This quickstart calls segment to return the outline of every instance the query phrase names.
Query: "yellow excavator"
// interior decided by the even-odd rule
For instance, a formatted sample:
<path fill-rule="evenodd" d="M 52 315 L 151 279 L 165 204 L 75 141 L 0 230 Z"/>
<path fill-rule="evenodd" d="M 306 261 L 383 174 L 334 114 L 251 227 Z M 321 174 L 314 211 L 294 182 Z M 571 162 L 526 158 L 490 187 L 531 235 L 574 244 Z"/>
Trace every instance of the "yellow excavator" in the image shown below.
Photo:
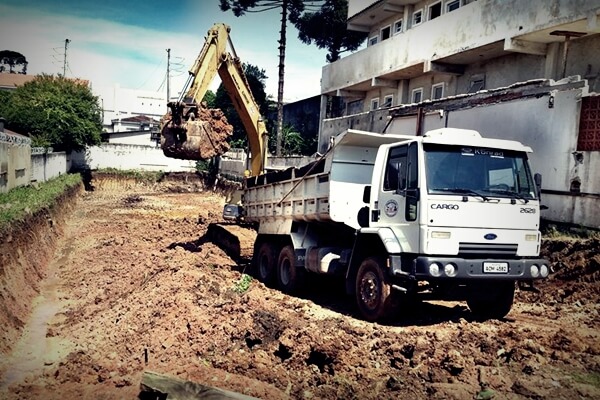
<path fill-rule="evenodd" d="M 161 147 L 165 155 L 172 158 L 195 160 L 206 160 L 225 152 L 230 148 L 226 141 L 231 132 L 231 126 L 223 123 L 217 110 L 209 110 L 201 101 L 214 77 L 218 74 L 244 126 L 248 139 L 250 154 L 250 165 L 246 175 L 255 176 L 264 171 L 266 160 L 268 137 L 266 127 L 251 91 L 240 61 L 236 54 L 229 33 L 231 27 L 222 23 L 217 23 L 208 31 L 204 45 L 189 72 L 189 76 L 178 100 L 168 103 L 169 113 L 163 117 L 161 129 Z M 227 42 L 232 53 L 227 51 Z"/>

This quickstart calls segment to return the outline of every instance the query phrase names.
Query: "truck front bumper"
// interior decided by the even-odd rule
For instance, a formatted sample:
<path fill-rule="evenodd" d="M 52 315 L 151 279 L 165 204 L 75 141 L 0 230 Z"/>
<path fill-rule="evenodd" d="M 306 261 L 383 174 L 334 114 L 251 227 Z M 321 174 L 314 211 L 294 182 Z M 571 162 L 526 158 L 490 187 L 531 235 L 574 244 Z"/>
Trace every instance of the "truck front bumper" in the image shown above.
<path fill-rule="evenodd" d="M 468 259 L 453 257 L 442 257 L 420 256 L 415 259 L 410 272 L 406 268 L 401 268 L 400 257 L 392 256 L 391 261 L 393 275 L 412 275 L 418 279 L 430 280 L 435 279 L 466 279 L 529 280 L 546 278 L 549 273 L 549 264 L 547 260 L 543 259 Z"/>

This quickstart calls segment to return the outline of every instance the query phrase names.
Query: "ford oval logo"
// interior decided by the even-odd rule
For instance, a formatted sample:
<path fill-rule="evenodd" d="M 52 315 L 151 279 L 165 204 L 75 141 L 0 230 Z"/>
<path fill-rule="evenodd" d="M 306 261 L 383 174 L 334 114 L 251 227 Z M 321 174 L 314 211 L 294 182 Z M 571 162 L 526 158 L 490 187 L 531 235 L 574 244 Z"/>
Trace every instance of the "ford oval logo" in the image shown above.
<path fill-rule="evenodd" d="M 497 235 L 492 233 L 489 233 L 484 236 L 484 238 L 487 240 L 493 240 L 497 238 Z"/>

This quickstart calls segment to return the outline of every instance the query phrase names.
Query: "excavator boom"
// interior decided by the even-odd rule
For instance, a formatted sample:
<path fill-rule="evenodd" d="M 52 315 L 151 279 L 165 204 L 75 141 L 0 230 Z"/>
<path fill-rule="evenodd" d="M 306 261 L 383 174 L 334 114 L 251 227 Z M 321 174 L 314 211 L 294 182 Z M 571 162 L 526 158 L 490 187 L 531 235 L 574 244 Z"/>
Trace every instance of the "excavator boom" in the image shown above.
<path fill-rule="evenodd" d="M 264 169 L 267 139 L 267 132 L 257 104 L 253 97 L 239 58 L 227 52 L 227 42 L 233 47 L 229 38 L 230 27 L 218 22 L 208 32 L 204 45 L 189 72 L 189 77 L 178 102 L 168 102 L 170 112 L 163 118 L 161 130 L 161 148 L 167 157 L 196 160 L 205 160 L 224 153 L 230 148 L 226 140 L 232 133 L 232 127 L 227 124 L 221 110 L 208 110 L 204 104 L 200 103 L 214 77 L 218 74 L 245 128 L 250 149 L 250 175 L 259 175 Z"/>

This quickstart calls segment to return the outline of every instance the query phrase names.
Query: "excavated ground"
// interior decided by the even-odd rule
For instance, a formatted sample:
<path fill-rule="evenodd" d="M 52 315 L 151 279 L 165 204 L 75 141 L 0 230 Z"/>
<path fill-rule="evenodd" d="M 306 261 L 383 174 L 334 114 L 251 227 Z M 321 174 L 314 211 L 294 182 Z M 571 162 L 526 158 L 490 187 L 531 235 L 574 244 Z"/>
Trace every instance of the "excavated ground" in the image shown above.
<path fill-rule="evenodd" d="M 541 287 L 541 294 L 518 292 L 515 306 L 506 319 L 474 322 L 464 303 L 425 303 L 408 318 L 385 325 L 363 322 L 336 281 L 324 281 L 307 288 L 299 297 L 290 297 L 253 279 L 246 290 L 243 275 L 248 260 L 233 260 L 206 236 L 209 223 L 219 220 L 224 197 L 205 188 L 202 182 L 190 179 L 150 186 L 97 177 L 94 181 L 95 191 L 82 194 L 60 230 L 58 243 L 40 243 L 57 248 L 53 259 L 42 269 L 26 269 L 26 279 L 13 282 L 0 275 L 4 294 L 9 284 L 14 293 L 34 291 L 39 296 L 30 303 L 29 319 L 9 308 L 18 304 L 2 298 L 4 309 L 17 320 L 2 338 L 0 364 L 0 397 L 5 399 L 138 398 L 143 371 L 152 371 L 265 399 L 399 399 L 470 399 L 477 398 L 514 399 L 600 399 L 599 240 L 546 240 L 544 250 L 555 271 Z M 12 238 L 12 245 L 35 238 Z M 28 262 L 21 257 L 21 269 Z"/>

